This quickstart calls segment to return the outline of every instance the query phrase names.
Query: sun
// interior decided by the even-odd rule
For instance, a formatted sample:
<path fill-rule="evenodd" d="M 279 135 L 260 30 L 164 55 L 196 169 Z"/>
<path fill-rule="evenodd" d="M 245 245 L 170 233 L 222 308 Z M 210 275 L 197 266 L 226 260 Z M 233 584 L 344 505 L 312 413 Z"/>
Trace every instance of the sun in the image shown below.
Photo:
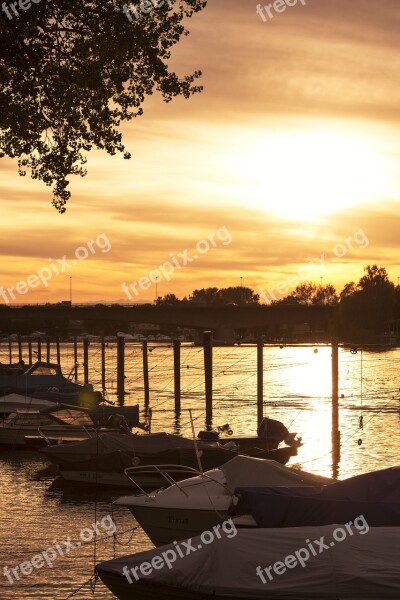
<path fill-rule="evenodd" d="M 375 146 L 372 139 L 359 133 L 327 127 L 310 130 L 270 131 L 260 134 L 252 135 L 250 140 L 242 142 L 233 161 L 233 176 L 238 184 L 236 189 L 247 205 L 272 211 L 289 219 L 312 220 L 358 204 L 369 202 L 381 197 L 387 193 L 388 181 L 386 161 Z"/>

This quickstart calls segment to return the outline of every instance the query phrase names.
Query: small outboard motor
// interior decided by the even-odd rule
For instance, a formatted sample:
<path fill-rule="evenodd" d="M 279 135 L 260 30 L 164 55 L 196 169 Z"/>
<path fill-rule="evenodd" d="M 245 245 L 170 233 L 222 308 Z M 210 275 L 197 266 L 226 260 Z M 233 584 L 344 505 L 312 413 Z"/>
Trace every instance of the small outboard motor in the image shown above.
<path fill-rule="evenodd" d="M 283 423 L 277 420 L 271 419 L 267 417 L 264 417 L 261 422 L 258 428 L 257 433 L 258 436 L 271 441 L 279 444 L 280 442 L 284 441 L 287 445 L 292 446 L 297 446 L 301 445 L 301 438 L 296 439 L 297 433 L 290 433 Z"/>
<path fill-rule="evenodd" d="M 211 442 L 218 442 L 219 440 L 219 436 L 218 432 L 214 431 L 200 431 L 197 436 L 199 440 Z"/>

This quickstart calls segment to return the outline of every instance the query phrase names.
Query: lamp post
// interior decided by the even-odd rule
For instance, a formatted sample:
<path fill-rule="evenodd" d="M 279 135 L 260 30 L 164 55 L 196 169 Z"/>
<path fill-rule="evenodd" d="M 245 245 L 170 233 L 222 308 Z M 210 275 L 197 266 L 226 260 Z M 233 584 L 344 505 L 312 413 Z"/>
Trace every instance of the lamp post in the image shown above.
<path fill-rule="evenodd" d="M 156 294 L 155 303 L 157 306 L 158 300 L 158 276 L 156 276 Z"/>
<path fill-rule="evenodd" d="M 72 276 L 70 276 L 70 304 L 72 307 Z"/>

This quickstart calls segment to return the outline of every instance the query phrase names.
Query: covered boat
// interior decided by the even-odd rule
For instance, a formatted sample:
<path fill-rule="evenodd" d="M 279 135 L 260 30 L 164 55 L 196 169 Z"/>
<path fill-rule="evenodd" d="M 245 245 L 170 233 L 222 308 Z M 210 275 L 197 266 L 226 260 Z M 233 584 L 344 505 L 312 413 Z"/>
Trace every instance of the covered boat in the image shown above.
<path fill-rule="evenodd" d="M 346 529 L 336 525 L 280 529 L 245 529 L 233 531 L 231 527 L 219 530 L 219 536 L 213 531 L 179 544 L 172 544 L 144 552 L 100 563 L 96 570 L 101 580 L 119 600 L 202 600 L 216 598 L 227 600 L 270 600 L 274 599 L 285 600 L 397 600 L 400 596 L 400 528 L 370 528 L 359 521 L 356 526 Z M 326 547 L 322 549 L 313 540 L 321 541 Z M 315 549 L 313 553 L 308 543 Z"/>
<path fill-rule="evenodd" d="M 34 395 L 38 398 L 37 393 L 56 392 L 67 394 L 74 394 L 88 390 L 93 390 L 92 386 L 83 386 L 68 379 L 63 375 L 60 364 L 55 363 L 51 363 L 39 361 L 30 367 L 25 365 L 21 373 L 21 369 L 8 371 L 9 370 L 0 370 L 0 393 L 5 394 L 16 392 L 27 395 Z"/>
<path fill-rule="evenodd" d="M 372 527 L 400 526 L 400 467 L 394 467 L 361 475 L 323 487 L 244 487 L 240 486 L 235 490 L 240 498 L 234 513 L 238 515 L 251 515 L 259 527 L 295 527 L 325 525 L 333 523 L 347 523 L 362 513 Z"/>
<path fill-rule="evenodd" d="M 132 481 L 125 471 L 128 467 L 162 465 L 164 470 L 169 466 L 171 474 L 178 476 L 178 469 L 182 480 L 194 474 L 183 471 L 180 467 L 198 468 L 197 445 L 203 470 L 217 468 L 238 455 L 237 449 L 230 449 L 215 442 L 197 441 L 196 446 L 193 440 L 176 435 L 164 433 L 155 433 L 144 435 L 129 434 L 125 435 L 100 434 L 98 444 L 96 440 L 90 440 L 66 446 L 52 447 L 43 450 L 47 457 L 58 466 L 61 474 L 66 480 L 85 483 L 100 483 L 104 485 L 117 485 L 135 487 Z M 164 477 L 157 472 L 145 470 L 141 473 L 140 485 L 153 489 L 166 483 Z M 279 450 L 270 451 L 275 455 Z M 264 456 L 268 456 L 270 452 L 265 452 Z"/>
<path fill-rule="evenodd" d="M 79 443 L 43 449 L 47 457 L 58 466 L 61 474 L 65 479 L 85 483 L 99 483 L 132 487 L 133 483 L 125 473 L 125 468 L 139 465 L 144 466 L 159 464 L 177 466 L 198 467 L 198 461 L 194 441 L 177 435 L 163 433 L 158 433 L 143 435 L 130 434 L 122 435 L 116 435 L 112 433 L 101 433 L 98 439 L 86 440 Z M 205 469 L 217 467 L 236 456 L 236 452 L 223 448 L 218 443 L 196 442 Z M 155 474 L 146 473 L 141 483 L 150 487 L 155 487 L 163 482 L 163 478 Z"/>

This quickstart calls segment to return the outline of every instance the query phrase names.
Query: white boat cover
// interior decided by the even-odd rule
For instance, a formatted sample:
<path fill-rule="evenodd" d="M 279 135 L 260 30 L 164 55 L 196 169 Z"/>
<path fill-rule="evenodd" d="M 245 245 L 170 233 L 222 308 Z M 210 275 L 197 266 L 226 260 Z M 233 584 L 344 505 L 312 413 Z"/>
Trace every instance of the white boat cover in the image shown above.
<path fill-rule="evenodd" d="M 339 525 L 280 529 L 239 529 L 236 536 L 229 538 L 221 531 L 222 537 L 205 545 L 201 537 L 193 538 L 190 554 L 186 555 L 186 547 L 180 543 L 184 556 L 175 560 L 169 569 L 166 565 L 154 567 L 145 577 L 140 571 L 136 571 L 140 579 L 162 585 L 216 597 L 225 596 L 232 598 L 261 599 L 271 598 L 334 600 L 379 600 L 400 598 L 400 528 L 371 528 L 367 533 L 361 534 L 366 528 L 353 528 L 343 541 L 333 541 L 336 528 L 345 529 Z M 152 550 L 101 563 L 97 568 L 99 574 L 121 575 L 124 568 L 140 567 L 143 562 L 150 563 L 154 557 L 162 557 L 167 550 L 176 551 L 176 544 L 172 544 Z M 321 540 L 330 547 L 319 553 L 320 547 L 315 542 L 316 556 L 311 555 L 303 567 L 300 563 L 282 571 L 282 567 L 278 567 L 279 576 L 274 570 L 270 571 L 272 580 L 263 571 L 265 583 L 257 574 L 256 567 L 267 568 L 279 561 L 284 562 L 287 557 L 295 557 L 297 551 L 308 546 L 306 541 Z M 131 597 L 135 598 L 134 584 Z"/>
<path fill-rule="evenodd" d="M 333 482 L 330 479 L 286 467 L 275 461 L 271 460 L 253 458 L 239 455 L 228 462 L 219 467 L 225 476 L 228 488 L 233 491 L 238 487 L 291 486 L 319 486 Z"/>

